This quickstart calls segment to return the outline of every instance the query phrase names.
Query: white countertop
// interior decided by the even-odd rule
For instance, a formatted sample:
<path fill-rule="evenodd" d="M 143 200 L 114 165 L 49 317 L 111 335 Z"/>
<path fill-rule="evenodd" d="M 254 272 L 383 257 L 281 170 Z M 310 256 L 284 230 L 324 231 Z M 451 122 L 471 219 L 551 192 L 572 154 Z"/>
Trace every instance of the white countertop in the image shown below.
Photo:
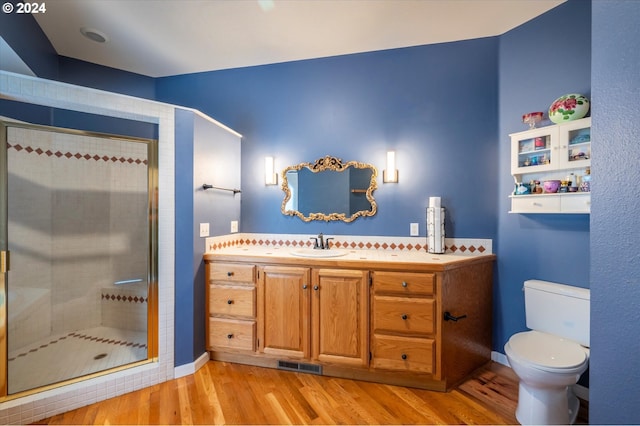
<path fill-rule="evenodd" d="M 314 256 L 315 252 L 324 254 L 322 250 L 316 250 L 298 247 L 286 247 L 241 245 L 219 249 L 205 253 L 205 258 L 224 257 L 227 261 L 230 257 L 251 258 L 255 261 L 263 261 L 267 262 L 271 260 L 290 261 L 297 263 L 302 261 L 323 264 L 371 262 L 382 263 L 399 263 L 441 265 L 441 266 L 467 262 L 480 259 L 493 258 L 492 254 L 474 254 L 470 255 L 454 254 L 432 254 L 425 251 L 407 250 L 403 251 L 399 250 L 337 249 L 330 250 L 345 253 L 341 256 L 321 257 Z M 308 256 L 301 256 L 293 254 L 301 249 L 312 253 Z"/>

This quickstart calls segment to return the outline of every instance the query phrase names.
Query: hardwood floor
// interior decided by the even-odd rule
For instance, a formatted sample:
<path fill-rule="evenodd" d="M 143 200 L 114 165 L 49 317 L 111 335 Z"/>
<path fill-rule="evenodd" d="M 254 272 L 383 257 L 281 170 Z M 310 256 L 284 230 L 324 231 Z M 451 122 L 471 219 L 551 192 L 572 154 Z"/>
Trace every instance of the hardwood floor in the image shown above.
<path fill-rule="evenodd" d="M 517 424 L 514 413 L 517 399 L 517 379 L 509 368 L 495 363 L 490 363 L 452 391 L 446 393 L 342 379 L 213 361 L 209 362 L 194 374 L 42 420 L 39 424 L 259 424 L 269 425 L 290 424 Z"/>

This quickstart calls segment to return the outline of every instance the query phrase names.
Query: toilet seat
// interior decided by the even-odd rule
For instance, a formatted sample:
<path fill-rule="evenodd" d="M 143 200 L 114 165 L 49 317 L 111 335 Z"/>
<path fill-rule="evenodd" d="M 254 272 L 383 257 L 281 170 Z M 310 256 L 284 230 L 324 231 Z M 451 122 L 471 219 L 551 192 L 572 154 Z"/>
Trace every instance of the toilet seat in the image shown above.
<path fill-rule="evenodd" d="M 572 371 L 581 369 L 588 360 L 587 351 L 577 343 L 560 337 L 537 331 L 528 331 L 515 334 L 509 339 L 508 344 L 511 354 L 508 355 L 537 369 L 553 373 L 568 373 Z"/>

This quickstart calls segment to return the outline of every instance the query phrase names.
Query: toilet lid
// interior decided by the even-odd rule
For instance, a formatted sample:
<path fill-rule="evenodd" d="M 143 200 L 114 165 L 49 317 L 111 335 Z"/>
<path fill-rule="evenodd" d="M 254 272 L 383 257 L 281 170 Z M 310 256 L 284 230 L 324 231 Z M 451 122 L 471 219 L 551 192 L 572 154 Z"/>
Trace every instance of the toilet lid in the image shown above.
<path fill-rule="evenodd" d="M 580 345 L 575 342 L 544 333 L 533 331 L 514 334 L 509 340 L 509 344 L 519 357 L 537 366 L 542 369 L 569 369 L 583 364 L 587 359 L 586 353 Z"/>

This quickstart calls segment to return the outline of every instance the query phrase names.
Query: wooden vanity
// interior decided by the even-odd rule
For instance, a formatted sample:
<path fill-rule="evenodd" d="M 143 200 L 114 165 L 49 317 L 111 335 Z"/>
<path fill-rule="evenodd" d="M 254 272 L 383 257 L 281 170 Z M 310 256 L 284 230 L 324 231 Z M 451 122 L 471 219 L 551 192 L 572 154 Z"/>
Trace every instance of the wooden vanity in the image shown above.
<path fill-rule="evenodd" d="M 451 388 L 474 370 L 490 360 L 492 337 L 492 273 L 495 256 L 434 255 L 425 252 L 408 254 L 371 250 L 354 250 L 340 258 L 304 258 L 291 255 L 286 248 L 234 247 L 205 254 L 207 319 L 206 342 L 211 359 L 444 391 Z"/>

